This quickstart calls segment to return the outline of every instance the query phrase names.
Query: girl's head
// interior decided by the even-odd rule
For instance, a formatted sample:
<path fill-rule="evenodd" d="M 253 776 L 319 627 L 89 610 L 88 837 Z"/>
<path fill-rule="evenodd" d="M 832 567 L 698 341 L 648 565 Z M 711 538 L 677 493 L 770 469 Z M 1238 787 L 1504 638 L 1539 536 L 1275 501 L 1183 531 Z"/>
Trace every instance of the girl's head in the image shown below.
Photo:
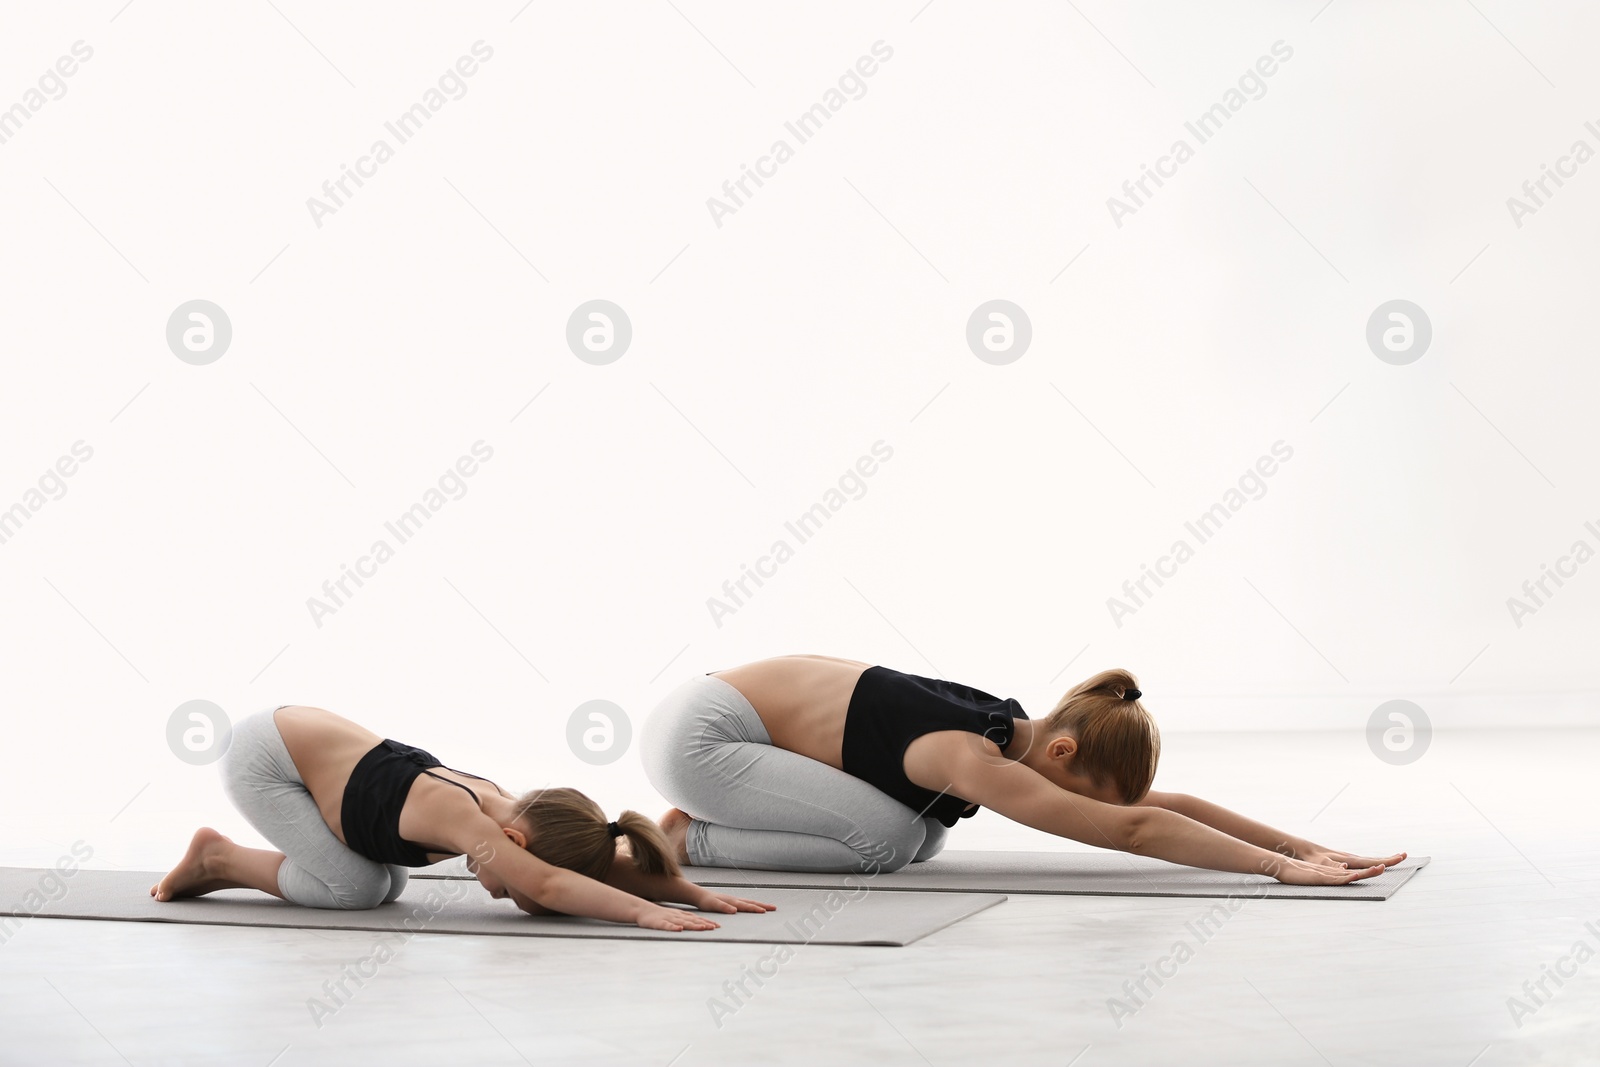
<path fill-rule="evenodd" d="M 658 825 L 640 813 L 626 809 L 615 819 L 619 835 L 613 837 L 607 817 L 598 804 L 578 790 L 567 788 L 546 788 L 529 791 L 516 799 L 514 823 L 525 831 L 528 851 L 551 865 L 568 869 L 603 882 L 616 859 L 618 838 L 626 840 L 631 861 L 642 873 L 676 875 L 680 870 Z"/>
<path fill-rule="evenodd" d="M 1073 743 L 1059 746 L 1070 760 L 1072 774 L 1115 797 L 1123 804 L 1135 804 L 1149 792 L 1156 771 L 1160 748 L 1159 732 L 1153 718 L 1140 703 L 1136 680 L 1127 670 L 1111 669 L 1094 675 L 1070 689 L 1042 722 L 1046 750 L 1052 750 L 1063 737 Z"/>

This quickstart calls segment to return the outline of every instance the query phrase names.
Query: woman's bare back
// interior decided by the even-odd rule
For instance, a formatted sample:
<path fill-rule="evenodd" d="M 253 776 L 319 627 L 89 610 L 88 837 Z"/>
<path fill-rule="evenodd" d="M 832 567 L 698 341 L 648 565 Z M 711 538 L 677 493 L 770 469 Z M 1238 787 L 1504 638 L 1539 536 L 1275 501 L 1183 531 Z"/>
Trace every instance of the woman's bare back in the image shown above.
<path fill-rule="evenodd" d="M 733 686 L 751 703 L 776 746 L 842 769 L 842 748 L 845 723 L 850 699 L 860 675 L 871 665 L 863 662 L 815 655 L 788 655 L 762 660 L 712 674 Z"/>

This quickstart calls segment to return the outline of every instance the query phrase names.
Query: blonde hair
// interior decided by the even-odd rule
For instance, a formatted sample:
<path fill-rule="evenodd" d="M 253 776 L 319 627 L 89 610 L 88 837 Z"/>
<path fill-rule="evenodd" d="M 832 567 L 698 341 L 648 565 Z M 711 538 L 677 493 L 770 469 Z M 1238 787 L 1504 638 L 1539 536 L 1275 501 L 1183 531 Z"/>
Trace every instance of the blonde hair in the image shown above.
<path fill-rule="evenodd" d="M 602 808 L 579 790 L 561 787 L 532 790 L 517 799 L 516 819 L 525 819 L 532 832 L 528 840 L 527 850 L 546 862 L 602 882 L 610 872 L 618 850 Z M 615 819 L 621 836 L 626 839 L 633 864 L 642 873 L 676 876 L 681 872 L 661 831 L 651 819 L 635 811 L 625 810 Z"/>
<path fill-rule="evenodd" d="M 1047 735 L 1069 731 L 1079 743 L 1075 764 L 1097 784 L 1112 782 L 1125 804 L 1137 803 L 1150 791 L 1160 754 L 1160 734 L 1152 717 L 1140 702 L 1136 679 L 1125 669 L 1107 669 L 1069 689 L 1042 723 Z"/>

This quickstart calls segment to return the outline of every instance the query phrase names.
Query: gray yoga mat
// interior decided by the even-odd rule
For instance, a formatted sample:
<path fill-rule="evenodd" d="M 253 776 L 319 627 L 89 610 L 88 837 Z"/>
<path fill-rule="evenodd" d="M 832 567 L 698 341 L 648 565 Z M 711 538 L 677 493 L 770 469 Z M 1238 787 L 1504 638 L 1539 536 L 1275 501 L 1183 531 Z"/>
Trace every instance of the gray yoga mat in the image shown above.
<path fill-rule="evenodd" d="M 1248 896 L 1265 898 L 1359 901 L 1385 901 L 1429 862 L 1430 857 L 1411 857 L 1378 876 L 1342 886 L 1297 886 L 1283 884 L 1264 876 L 1211 871 L 1118 852 L 1059 852 L 945 851 L 934 859 L 876 876 L 780 872 L 723 868 L 685 867 L 684 878 L 715 887 L 821 889 L 840 886 L 847 877 L 874 889 L 923 892 L 1198 897 Z M 459 858 L 422 869 L 415 878 L 472 878 Z"/>
<path fill-rule="evenodd" d="M 366 911 L 338 911 L 304 908 L 252 890 L 225 890 L 202 897 L 161 903 L 148 896 L 148 888 L 162 877 L 154 872 L 79 870 L 66 878 L 49 869 L 0 867 L 0 941 L 16 932 L 22 920 L 5 918 L 13 916 L 372 931 L 386 934 L 433 933 L 648 940 L 891 946 L 904 946 L 1005 900 L 1001 894 L 964 894 L 945 897 L 873 893 L 847 887 L 837 890 L 766 888 L 754 896 L 779 908 L 767 914 L 710 915 L 722 925 L 717 930 L 669 932 L 569 916 L 531 917 L 507 901 L 495 901 L 476 885 L 458 880 L 413 880 L 397 901 Z"/>
<path fill-rule="evenodd" d="M 1210 871 L 1122 853 L 1056 853 L 956 851 L 864 881 L 875 889 L 947 893 L 992 892 L 1034 894 L 1195 897 L 1252 897 L 1286 899 L 1379 901 L 1388 899 L 1429 861 L 1429 857 L 1413 857 L 1375 877 L 1341 886 L 1299 886 L 1282 884 L 1266 876 Z M 836 885 L 842 876 L 832 875 L 689 867 L 684 870 L 685 879 L 720 887 L 817 889 Z"/>

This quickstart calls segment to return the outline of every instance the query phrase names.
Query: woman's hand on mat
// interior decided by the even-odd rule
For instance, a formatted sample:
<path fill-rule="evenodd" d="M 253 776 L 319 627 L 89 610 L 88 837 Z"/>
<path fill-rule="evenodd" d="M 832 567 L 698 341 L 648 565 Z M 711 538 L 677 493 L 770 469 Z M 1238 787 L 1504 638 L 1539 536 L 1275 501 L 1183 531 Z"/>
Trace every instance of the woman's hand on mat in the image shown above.
<path fill-rule="evenodd" d="M 769 904 L 713 891 L 695 885 L 695 891 L 686 902 L 703 911 L 711 911 L 729 914 L 740 912 L 763 913 L 776 910 L 776 906 Z"/>
<path fill-rule="evenodd" d="M 1313 845 L 1305 848 L 1297 848 L 1293 854 L 1295 858 L 1314 864 L 1325 866 L 1345 866 L 1351 868 L 1365 868 L 1378 865 L 1392 867 L 1405 859 L 1408 854 L 1403 852 L 1386 857 L 1366 857 Z"/>
<path fill-rule="evenodd" d="M 653 904 L 645 904 L 635 921 L 640 928 L 674 931 L 718 929 L 720 924 L 706 917 L 675 909 Z"/>
<path fill-rule="evenodd" d="M 1279 856 L 1265 865 L 1263 872 L 1284 884 L 1301 885 L 1340 885 L 1381 874 L 1387 868 L 1381 863 L 1360 867 L 1348 867 L 1338 863 L 1313 863 L 1308 861 Z"/>

